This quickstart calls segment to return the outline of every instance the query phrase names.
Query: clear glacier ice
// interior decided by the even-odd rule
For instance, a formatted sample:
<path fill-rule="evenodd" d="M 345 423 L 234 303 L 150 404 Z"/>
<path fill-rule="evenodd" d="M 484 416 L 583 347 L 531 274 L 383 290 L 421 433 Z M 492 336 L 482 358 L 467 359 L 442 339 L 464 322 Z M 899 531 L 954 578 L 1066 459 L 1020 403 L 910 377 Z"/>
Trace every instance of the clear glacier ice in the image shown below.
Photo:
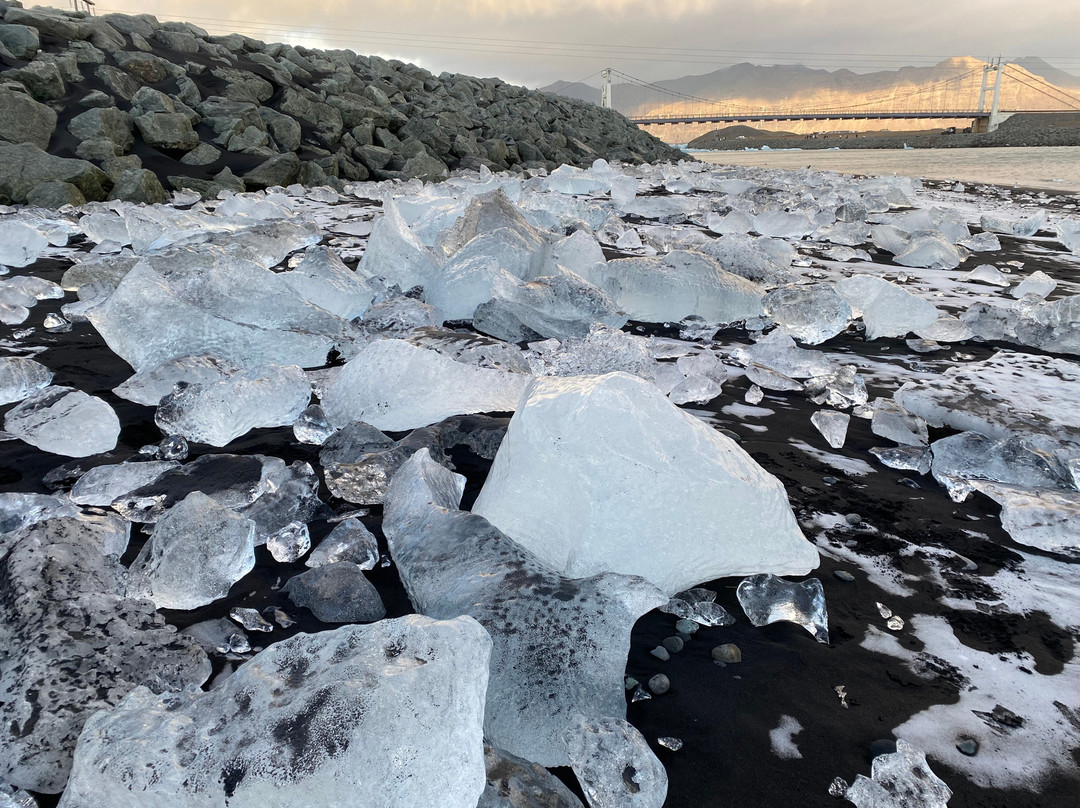
<path fill-rule="evenodd" d="M 565 732 L 571 765 L 591 808 L 661 808 L 665 802 L 668 790 L 667 773 L 638 730 L 624 720 L 616 718 L 589 719 L 581 715 L 573 716 L 571 727 Z"/>
<path fill-rule="evenodd" d="M 748 577 L 741 581 L 736 591 L 740 605 L 753 625 L 762 626 L 777 622 L 790 622 L 798 624 L 814 636 L 818 642 L 828 644 L 829 640 L 827 609 L 823 589 L 819 578 L 810 578 L 794 584 L 771 574 L 760 574 Z"/>
<path fill-rule="evenodd" d="M 20 439 L 46 452 L 72 457 L 84 457 L 108 451 L 115 447 L 120 433 L 120 422 L 114 410 L 103 400 L 76 389 L 64 386 L 49 386 L 40 389 L 25 398 L 5 414 L 4 429 Z"/>

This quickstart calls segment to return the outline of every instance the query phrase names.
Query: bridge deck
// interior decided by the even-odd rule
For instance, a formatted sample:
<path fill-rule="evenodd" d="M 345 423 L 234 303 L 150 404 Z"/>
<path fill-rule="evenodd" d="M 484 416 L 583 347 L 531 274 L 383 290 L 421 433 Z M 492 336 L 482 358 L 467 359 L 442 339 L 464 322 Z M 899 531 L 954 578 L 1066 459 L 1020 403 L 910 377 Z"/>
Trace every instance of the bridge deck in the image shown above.
<path fill-rule="evenodd" d="M 639 117 L 630 117 L 628 121 L 638 125 L 692 123 L 732 123 L 762 121 L 852 120 L 901 119 L 978 119 L 990 117 L 990 111 L 956 110 L 934 112 L 918 111 L 884 112 L 866 111 L 862 112 L 840 111 L 830 111 L 806 113 L 775 113 L 685 116 L 679 115 Z"/>

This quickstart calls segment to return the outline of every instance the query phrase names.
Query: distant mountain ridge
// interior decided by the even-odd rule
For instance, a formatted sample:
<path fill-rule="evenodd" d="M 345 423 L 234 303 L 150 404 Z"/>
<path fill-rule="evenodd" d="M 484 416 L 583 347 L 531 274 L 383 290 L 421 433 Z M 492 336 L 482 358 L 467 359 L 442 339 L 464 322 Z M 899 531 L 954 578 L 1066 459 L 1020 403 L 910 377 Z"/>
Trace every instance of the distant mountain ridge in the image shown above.
<path fill-rule="evenodd" d="M 976 103 L 982 76 L 982 60 L 964 56 L 945 60 L 931 67 L 904 67 L 897 70 L 858 73 L 845 69 L 832 71 L 796 65 L 761 66 L 742 63 L 705 74 L 654 82 L 656 86 L 682 94 L 725 101 L 737 107 L 827 107 L 850 106 L 880 100 L 912 98 L 924 104 L 948 105 L 952 108 Z M 1005 72 L 1001 104 L 1015 109 L 1068 108 L 1067 98 L 1072 95 L 1080 105 L 1080 78 L 1057 68 L 1036 57 L 1027 57 L 1012 61 L 1017 70 Z M 621 113 L 632 116 L 656 109 L 658 100 L 665 102 L 664 111 L 678 112 L 681 105 L 654 90 L 631 84 L 616 84 L 613 89 L 613 105 Z M 540 89 L 599 104 L 600 90 L 584 84 L 559 82 Z M 1048 82 L 1063 93 L 1047 95 L 1038 89 L 1048 89 L 1043 82 Z M 964 74 L 969 74 L 963 81 L 954 79 Z"/>

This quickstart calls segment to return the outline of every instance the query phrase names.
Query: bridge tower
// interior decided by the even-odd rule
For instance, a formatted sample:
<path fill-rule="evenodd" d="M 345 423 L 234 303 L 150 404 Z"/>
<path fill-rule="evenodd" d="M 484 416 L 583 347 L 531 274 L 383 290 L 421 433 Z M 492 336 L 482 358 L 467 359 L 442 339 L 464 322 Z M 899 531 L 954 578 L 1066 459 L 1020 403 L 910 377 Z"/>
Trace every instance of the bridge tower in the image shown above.
<path fill-rule="evenodd" d="M 986 63 L 983 67 L 981 85 L 977 109 L 978 112 L 983 112 L 985 109 L 985 99 L 988 86 L 988 79 L 989 73 L 992 68 L 992 64 Z"/>
<path fill-rule="evenodd" d="M 996 71 L 990 118 L 988 123 L 987 132 L 993 132 L 997 129 L 1001 122 L 999 111 L 1000 96 L 1003 73 L 1003 67 L 1000 55 L 996 61 Z"/>
<path fill-rule="evenodd" d="M 610 109 L 612 106 L 611 80 L 612 68 L 605 68 L 601 74 L 602 79 L 601 96 L 601 107 Z"/>

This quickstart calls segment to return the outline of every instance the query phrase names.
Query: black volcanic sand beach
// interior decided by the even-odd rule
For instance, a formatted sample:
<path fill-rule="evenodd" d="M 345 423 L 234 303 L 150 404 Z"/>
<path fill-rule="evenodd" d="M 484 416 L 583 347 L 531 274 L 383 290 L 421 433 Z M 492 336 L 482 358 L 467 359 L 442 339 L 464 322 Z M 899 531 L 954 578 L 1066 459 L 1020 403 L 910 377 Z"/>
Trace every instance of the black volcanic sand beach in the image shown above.
<path fill-rule="evenodd" d="M 869 626 L 885 627 L 874 603 L 885 602 L 900 616 L 942 615 L 969 648 L 1004 655 L 1027 652 L 1037 661 L 1033 676 L 1055 674 L 1074 656 L 1078 638 L 1059 629 L 1046 615 L 950 611 L 939 602 L 943 595 L 962 598 L 984 597 L 982 579 L 1019 561 L 1018 547 L 1001 528 L 994 503 L 978 494 L 957 505 L 931 477 L 912 474 L 919 488 L 900 483 L 908 475 L 877 463 L 867 450 L 890 443 L 870 432 L 869 422 L 853 417 L 844 449 L 829 449 L 809 421 L 818 407 L 800 393 L 767 393 L 760 406 L 775 413 L 753 422 L 767 428 L 759 432 L 722 408 L 742 400 L 750 382 L 740 375 L 728 381 L 720 398 L 695 409 L 718 427 L 734 433 L 751 456 L 783 482 L 797 516 L 804 522 L 819 514 L 860 514 L 862 522 L 825 531 L 825 547 L 852 543 L 855 554 L 917 577 L 929 569 L 922 548 L 949 548 L 977 564 L 977 572 L 965 571 L 962 559 L 943 570 L 948 593 L 925 576 L 911 597 L 899 597 L 874 585 L 859 567 L 823 557 L 819 570 L 829 611 L 830 645 L 819 644 L 799 626 L 780 623 L 756 629 L 749 624 L 735 598 L 736 578 L 704 583 L 738 622 L 729 627 L 700 628 L 682 651 L 663 663 L 649 652 L 674 633 L 676 617 L 655 611 L 640 619 L 634 631 L 626 673 L 644 683 L 657 672 L 670 677 L 670 692 L 628 705 L 628 719 L 641 731 L 669 772 L 669 808 L 846 804 L 826 793 L 833 778 L 870 774 L 871 743 L 892 738 L 892 729 L 931 705 L 954 703 L 960 691 L 955 669 L 944 663 L 928 679 L 914 675 L 902 661 L 860 647 Z M 70 385 L 107 400 L 124 425 L 117 449 L 89 463 L 121 462 L 162 437 L 153 423 L 154 410 L 119 399 L 110 391 L 132 373 L 87 323 L 76 324 L 69 333 L 46 334 L 41 320 L 65 301 L 44 300 L 21 328 L 37 328 L 22 344 L 48 346 L 34 357 L 55 372 L 54 384 Z M 279 606 L 298 621 L 295 626 L 249 637 L 253 645 L 267 645 L 301 632 L 333 629 L 291 603 L 278 587 L 304 564 L 279 565 L 260 547 L 255 570 L 233 587 L 231 597 L 198 610 L 164 613 L 178 628 L 227 615 L 230 608 Z M 1039 793 L 982 789 L 929 755 L 930 766 L 953 790 L 950 808 L 1076 808 L 1076 780 L 1042 782 Z M 87 469 L 86 461 L 66 461 L 14 440 L 0 443 L 0 491 L 49 492 L 42 476 L 61 465 Z M 221 450 L 193 444 L 191 459 L 206 453 L 264 454 L 317 464 L 319 447 L 298 444 L 289 428 L 253 431 Z M 915 362 L 948 365 L 950 358 L 913 354 L 902 340 L 867 340 L 853 328 L 818 349 L 904 364 Z M 392 565 L 368 572 L 393 618 L 413 611 Z M 463 448 L 453 454 L 454 466 L 469 479 L 462 508 L 470 508 L 490 464 Z M 802 759 L 781 759 L 771 750 L 769 734 L 785 715 L 794 717 L 804 729 L 794 737 Z M 859 477 L 824 463 L 790 444 L 796 438 L 830 453 L 870 463 L 874 472 Z M 741 663 L 722 666 L 712 661 L 711 648 L 722 643 L 736 643 L 742 651 Z M 15 271 L 58 281 L 68 263 L 53 261 Z M 1007 344 L 968 343 L 955 347 L 980 361 Z M 721 331 L 714 339 L 725 347 L 751 342 L 746 330 L 739 328 Z M 383 554 L 388 552 L 380 530 L 381 508 L 375 506 L 363 521 L 379 538 Z M 678 337 L 678 330 L 630 323 L 628 331 Z M 320 497 L 340 514 L 357 508 L 333 497 L 323 485 Z M 136 527 L 124 563 L 132 561 L 147 536 Z M 923 646 L 907 629 L 897 634 L 902 647 L 917 653 Z M 325 519 L 311 524 L 313 546 L 333 527 Z M 685 745 L 675 752 L 656 743 L 659 737 L 678 737 Z M 867 379 L 871 398 L 892 392 Z M 849 707 L 844 709 L 834 687 L 845 686 Z M 571 772 L 556 771 L 580 795 Z M 56 805 L 57 796 L 39 796 L 41 806 Z M 1010 258 L 1007 238 L 995 260 Z M 990 537 L 989 541 L 964 533 L 973 527 Z M 853 574 L 849 583 L 833 575 L 839 569 Z M 1028 269 L 1039 268 L 1029 251 L 1025 254 Z M 214 656 L 215 676 L 223 669 L 222 659 Z M 974 256 L 964 270 L 983 262 Z M 932 440 L 949 433 L 934 429 Z"/>

